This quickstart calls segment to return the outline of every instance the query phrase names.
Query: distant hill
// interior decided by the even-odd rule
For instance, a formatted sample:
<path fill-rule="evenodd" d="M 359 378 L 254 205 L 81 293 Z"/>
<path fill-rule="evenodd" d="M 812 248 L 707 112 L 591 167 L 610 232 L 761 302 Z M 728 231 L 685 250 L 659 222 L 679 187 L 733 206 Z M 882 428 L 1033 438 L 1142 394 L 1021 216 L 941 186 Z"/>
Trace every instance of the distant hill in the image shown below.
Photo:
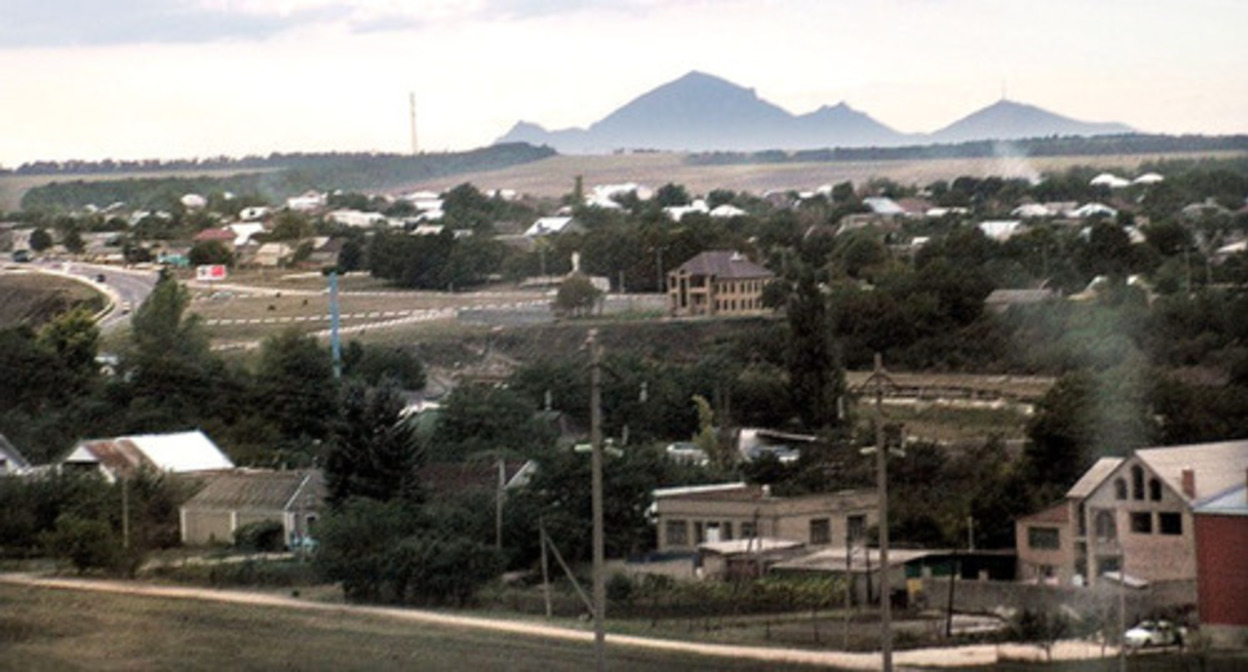
<path fill-rule="evenodd" d="M 754 91 L 712 75 L 695 71 L 637 97 L 589 127 L 549 131 L 532 122 L 520 121 L 497 142 L 524 142 L 552 147 L 562 153 L 605 153 L 621 149 L 677 151 L 725 151 L 794 150 L 839 147 L 881 147 L 1003 139 L 1062 136 L 1087 136 L 1133 132 L 1123 124 L 1082 122 L 1029 105 L 1004 100 L 976 112 L 931 135 L 902 133 L 843 103 L 823 107 L 806 115 L 795 115 L 757 96 Z"/>
<path fill-rule="evenodd" d="M 931 134 L 928 139 L 934 143 L 954 143 L 981 140 L 1010 140 L 1056 136 L 1093 136 L 1132 133 L 1135 129 L 1120 123 L 1100 123 L 1084 122 L 1050 112 L 1032 105 L 1002 99 L 996 103 L 975 112 Z"/>

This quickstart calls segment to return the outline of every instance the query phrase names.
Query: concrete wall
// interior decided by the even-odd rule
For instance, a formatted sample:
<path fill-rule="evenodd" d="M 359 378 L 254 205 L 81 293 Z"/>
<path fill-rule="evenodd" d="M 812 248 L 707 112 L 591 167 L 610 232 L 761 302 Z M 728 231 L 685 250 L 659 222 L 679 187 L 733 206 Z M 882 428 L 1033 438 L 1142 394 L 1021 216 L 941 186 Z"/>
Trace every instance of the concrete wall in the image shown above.
<path fill-rule="evenodd" d="M 1120 594 L 1117 584 L 1106 581 L 1095 587 L 1078 587 L 1025 584 L 1015 582 L 958 580 L 954 590 L 954 611 L 969 613 L 998 613 L 1002 610 L 1019 611 L 1026 609 L 1056 609 L 1065 605 L 1080 613 L 1093 614 L 1116 614 Z M 1143 589 L 1127 589 L 1124 594 L 1128 623 L 1133 624 L 1140 619 L 1159 614 L 1171 614 L 1186 611 L 1196 604 L 1196 587 L 1194 581 L 1177 581 L 1153 584 Z M 949 588 L 947 577 L 922 578 L 922 590 L 929 608 L 943 608 L 947 604 Z"/>

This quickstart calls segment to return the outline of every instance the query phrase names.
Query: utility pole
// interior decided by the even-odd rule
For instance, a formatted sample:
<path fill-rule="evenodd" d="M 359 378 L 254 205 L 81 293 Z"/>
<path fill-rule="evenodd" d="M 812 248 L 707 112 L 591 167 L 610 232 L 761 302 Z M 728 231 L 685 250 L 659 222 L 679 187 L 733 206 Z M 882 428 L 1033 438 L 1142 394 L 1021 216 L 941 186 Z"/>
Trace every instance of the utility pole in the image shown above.
<path fill-rule="evenodd" d="M 602 448 L 602 428 L 600 347 L 597 343 L 597 329 L 589 329 L 586 342 L 591 360 L 591 446 L 593 542 L 593 606 L 595 669 L 599 672 L 606 672 L 605 634 L 605 604 L 606 600 L 604 560 Z"/>
<path fill-rule="evenodd" d="M 892 672 L 891 592 L 890 585 L 887 476 L 887 465 L 888 449 L 885 442 L 882 407 L 883 390 L 888 381 L 882 365 L 882 355 L 877 352 L 874 357 L 874 371 L 868 383 L 873 386 L 875 394 L 874 416 L 876 445 L 875 449 L 878 499 L 880 570 L 879 594 L 881 617 L 881 641 L 882 669 L 886 672 Z"/>
<path fill-rule="evenodd" d="M 329 291 L 331 322 L 331 354 L 334 378 L 340 380 L 342 370 L 341 349 L 339 329 L 340 325 L 340 312 L 338 298 L 338 278 L 337 271 L 331 271 L 329 275 Z"/>

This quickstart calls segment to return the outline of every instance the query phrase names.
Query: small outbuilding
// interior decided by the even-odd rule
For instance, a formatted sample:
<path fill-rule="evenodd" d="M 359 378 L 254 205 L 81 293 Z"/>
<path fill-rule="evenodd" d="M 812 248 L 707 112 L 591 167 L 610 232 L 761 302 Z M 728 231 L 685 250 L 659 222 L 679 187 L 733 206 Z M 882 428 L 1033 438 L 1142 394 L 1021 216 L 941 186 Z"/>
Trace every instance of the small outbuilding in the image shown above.
<path fill-rule="evenodd" d="M 213 477 L 202 490 L 180 507 L 181 543 L 188 545 L 203 545 L 232 542 L 236 531 L 245 525 L 267 521 L 281 523 L 288 547 L 295 548 L 305 545 L 307 540 L 315 538 L 316 524 L 323 507 L 325 490 L 322 473 L 318 470 L 289 471 L 241 470 Z"/>

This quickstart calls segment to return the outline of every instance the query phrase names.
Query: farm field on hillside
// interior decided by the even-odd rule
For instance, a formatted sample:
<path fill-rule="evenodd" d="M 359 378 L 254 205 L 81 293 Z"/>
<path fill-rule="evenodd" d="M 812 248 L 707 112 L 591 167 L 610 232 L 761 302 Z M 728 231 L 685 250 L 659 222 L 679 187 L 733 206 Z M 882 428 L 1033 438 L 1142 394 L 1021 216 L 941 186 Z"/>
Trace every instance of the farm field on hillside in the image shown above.
<path fill-rule="evenodd" d="M 602 184 L 636 183 L 654 188 L 670 183 L 685 185 L 691 192 L 704 194 L 714 189 L 726 189 L 760 194 L 773 190 L 802 190 L 847 181 L 864 184 L 873 178 L 887 178 L 901 184 L 928 184 L 937 180 L 951 180 L 960 176 L 1033 177 L 1045 172 L 1055 172 L 1078 166 L 1133 169 L 1143 162 L 1202 157 L 1236 157 L 1237 151 L 1163 154 L 1039 157 L 1020 157 L 878 161 L 856 161 L 778 164 L 748 164 L 713 166 L 687 164 L 682 153 L 655 153 L 596 156 L 573 155 L 559 156 L 496 171 L 463 174 L 410 185 L 404 190 L 444 190 L 468 181 L 483 190 L 506 188 L 539 197 L 557 197 L 573 192 L 575 177 L 581 176 L 586 187 Z"/>

